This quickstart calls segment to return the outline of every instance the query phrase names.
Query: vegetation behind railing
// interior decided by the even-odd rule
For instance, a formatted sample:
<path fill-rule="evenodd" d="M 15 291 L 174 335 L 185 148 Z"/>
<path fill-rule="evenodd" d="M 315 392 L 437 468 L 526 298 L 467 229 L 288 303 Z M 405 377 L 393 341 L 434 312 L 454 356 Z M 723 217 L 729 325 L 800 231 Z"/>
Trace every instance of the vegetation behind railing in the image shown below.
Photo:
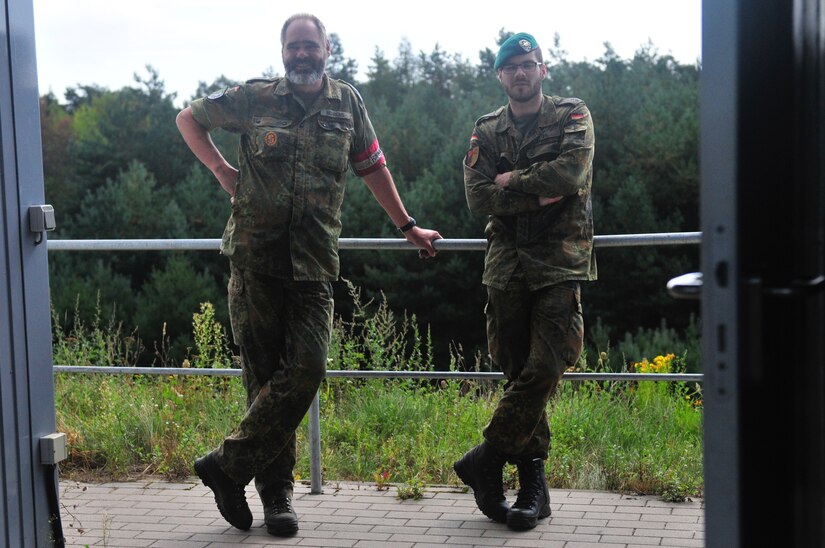
<path fill-rule="evenodd" d="M 171 478 L 190 476 L 192 459 L 216 446 L 244 414 L 245 395 L 238 377 L 119 375 L 55 374 L 58 429 L 69 435 L 70 457 L 63 467 L 63 475 L 125 478 L 138 474 L 161 474 Z M 374 481 L 379 488 L 395 485 L 401 493 L 415 492 L 430 484 L 457 484 L 451 463 L 477 441 L 501 394 L 498 381 L 329 378 L 322 384 L 320 405 L 324 478 L 334 480 Z M 563 382 L 550 414 L 554 438 L 547 475 L 553 487 L 655 493 L 672 500 L 702 494 L 701 389 L 684 382 Z M 351 318 L 336 317 L 330 355 L 329 369 L 431 370 L 433 366 L 428 333 L 419 333 L 415 317 L 397 317 L 385 302 L 362 302 L 359 289 L 349 284 L 355 312 Z M 70 365 L 128 365 L 142 343 L 114 322 L 103 324 L 99 315 L 87 326 L 77 316 L 69 333 L 55 321 L 55 363 Z M 215 320 L 212 304 L 204 303 L 193 319 L 194 345 L 182 367 L 231 367 L 234 363 L 224 327 Z M 623 369 L 630 372 L 683 372 L 696 343 L 676 340 L 674 332 L 664 327 L 650 332 L 640 331 L 634 345 L 673 345 L 674 352 L 652 355 Z M 618 345 L 612 348 L 609 343 L 599 353 L 584 352 L 576 371 L 604 371 L 622 362 Z M 306 430 L 299 431 L 298 480 L 310 477 Z M 455 348 L 450 369 L 479 368 L 481 356 L 465 357 Z M 507 468 L 507 485 L 515 485 L 515 469 Z M 155 352 L 160 363 L 168 359 L 160 347 Z"/>

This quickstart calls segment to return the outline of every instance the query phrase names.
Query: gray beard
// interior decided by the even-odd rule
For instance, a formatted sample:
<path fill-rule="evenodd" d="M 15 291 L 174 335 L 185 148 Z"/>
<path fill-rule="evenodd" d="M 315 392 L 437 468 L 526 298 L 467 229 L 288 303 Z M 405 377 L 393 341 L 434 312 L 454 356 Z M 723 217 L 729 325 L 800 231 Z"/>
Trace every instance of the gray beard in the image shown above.
<path fill-rule="evenodd" d="M 316 83 L 321 80 L 323 76 L 323 72 L 316 71 L 306 74 L 301 74 L 297 73 L 293 70 L 286 73 L 286 78 L 292 83 L 296 85 L 310 85 Z"/>

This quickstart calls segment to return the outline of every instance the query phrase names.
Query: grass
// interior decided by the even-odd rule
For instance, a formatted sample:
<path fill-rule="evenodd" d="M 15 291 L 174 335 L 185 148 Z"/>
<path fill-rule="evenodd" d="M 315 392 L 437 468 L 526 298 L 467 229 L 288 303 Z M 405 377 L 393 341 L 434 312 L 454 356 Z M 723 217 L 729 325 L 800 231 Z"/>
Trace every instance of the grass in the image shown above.
<path fill-rule="evenodd" d="M 425 485 L 444 484 L 460 485 L 451 464 L 477 442 L 500 397 L 502 383 L 483 381 L 328 378 L 320 389 L 323 478 L 329 480 L 374 482 L 378 489 L 396 485 L 399 497 L 420 498 Z M 102 476 L 119 479 L 157 473 L 171 479 L 190 476 L 193 459 L 217 446 L 244 414 L 245 395 L 239 377 L 110 375 L 56 373 L 55 378 L 58 429 L 69 436 L 70 455 L 60 472 L 71 477 Z M 562 382 L 549 408 L 553 440 L 547 470 L 550 487 L 655 494 L 672 501 L 703 495 L 701 391 L 681 383 L 643 381 L 637 382 Z M 356 298 L 357 310 L 353 322 L 336 321 L 330 369 L 432 369 L 429 348 L 417 342 L 428 338 L 414 330 L 415 317 L 397 321 L 384 303 L 362 305 Z M 185 366 L 225 367 L 233 362 L 223 342 L 224 332 L 204 305 L 193 321 L 196 346 Z M 67 334 L 57 331 L 55 348 L 83 363 L 82 348 L 107 348 L 106 357 L 111 359 L 119 326 L 100 327 L 98 322 Z M 670 354 L 631 364 L 638 371 L 682 371 L 686 360 Z M 297 480 L 309 477 L 306 421 L 298 431 Z M 591 368 L 585 353 L 577 370 L 598 370 L 607 356 L 602 352 Z M 516 469 L 508 465 L 504 473 L 508 487 L 516 486 Z M 374 355 L 381 367 L 372 367 Z"/>

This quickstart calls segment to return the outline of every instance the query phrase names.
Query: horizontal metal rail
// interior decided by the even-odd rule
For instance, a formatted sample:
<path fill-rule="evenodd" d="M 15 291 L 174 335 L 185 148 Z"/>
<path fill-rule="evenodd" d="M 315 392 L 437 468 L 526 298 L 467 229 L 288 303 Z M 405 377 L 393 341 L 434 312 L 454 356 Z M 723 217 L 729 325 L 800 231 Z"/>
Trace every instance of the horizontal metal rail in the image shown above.
<path fill-rule="evenodd" d="M 49 251 L 163 251 L 174 250 L 197 251 L 219 251 L 221 239 L 120 239 L 98 240 L 47 240 Z M 72 366 L 58 365 L 53 367 L 54 373 L 179 375 L 241 376 L 241 369 L 201 368 L 181 368 Z M 598 248 L 701 244 L 702 232 L 682 232 L 678 233 L 661 233 L 594 236 L 594 246 Z M 377 371 L 328 370 L 327 377 L 372 378 L 433 378 L 437 379 L 462 378 L 501 380 L 505 376 L 499 372 Z M 566 372 L 562 379 L 573 381 L 649 381 L 702 382 L 703 374 L 615 373 L 582 373 Z M 321 470 L 320 425 L 320 400 L 317 392 L 309 410 L 310 474 L 311 494 L 323 493 Z M 339 250 L 413 250 L 415 246 L 402 238 L 340 238 Z M 485 239 L 440 239 L 432 243 L 437 251 L 484 251 L 487 243 Z"/>
<path fill-rule="evenodd" d="M 219 251 L 221 239 L 140 239 L 76 240 L 48 239 L 48 251 L 160 251 L 177 250 L 200 251 Z M 678 233 L 661 233 L 594 236 L 594 247 L 601 248 L 640 246 L 687 245 L 701 243 L 702 232 L 680 232 Z M 403 238 L 340 238 L 339 243 L 339 250 L 412 250 L 415 246 Z M 486 239 L 442 239 L 434 241 L 434 247 L 439 251 L 482 251 L 486 249 Z"/>

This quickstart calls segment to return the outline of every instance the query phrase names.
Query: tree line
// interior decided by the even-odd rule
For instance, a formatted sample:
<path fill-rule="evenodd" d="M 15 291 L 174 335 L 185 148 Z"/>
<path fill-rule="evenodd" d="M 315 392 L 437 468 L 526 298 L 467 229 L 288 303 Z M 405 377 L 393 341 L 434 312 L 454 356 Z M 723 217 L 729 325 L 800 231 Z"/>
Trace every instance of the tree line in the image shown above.
<path fill-rule="evenodd" d="M 82 85 L 67 89 L 62 100 L 50 93 L 41 97 L 40 107 L 46 197 L 56 210 L 58 228 L 50 237 L 67 239 L 154 238 L 219 238 L 230 210 L 227 196 L 184 144 L 173 121 L 179 109 L 158 72 L 148 65 L 132 86 L 116 90 Z M 607 42 L 602 56 L 592 62 L 570 60 L 557 39 L 544 53 L 550 69 L 544 93 L 582 98 L 590 108 L 596 131 L 593 190 L 596 235 L 698 231 L 698 88 L 701 66 L 683 64 L 646 43 L 629 59 L 620 58 Z M 353 82 L 363 96 L 405 206 L 421 225 L 437 229 L 446 238 L 482 239 L 486 219 L 469 213 L 464 197 L 462 165 L 475 119 L 507 102 L 493 69 L 494 50 L 484 49 L 475 62 L 439 49 L 416 53 L 404 40 L 392 60 L 376 48 L 363 81 L 358 81 L 358 63 L 346 57 L 338 35 L 331 34 L 333 49 L 327 68 L 331 76 Z M 159 351 L 180 361 L 192 346 L 192 316 L 206 300 L 214 304 L 221 324 L 229 326 L 226 308 L 227 260 L 216 252 L 55 252 L 50 255 L 51 297 L 55 320 L 63 324 L 96 318 L 118 323 L 144 343 L 143 363 L 156 362 Z M 469 363 L 477 356 L 485 356 L 484 289 L 480 282 L 484 256 L 481 252 L 443 252 L 433 261 L 419 261 L 415 252 L 341 250 L 342 276 L 378 302 L 385 298 L 396 314 L 413 316 L 430 336 L 440 364 L 458 353 Z M 669 278 L 699 268 L 697 246 L 597 249 L 599 281 L 583 286 L 585 324 L 614 339 L 642 327 L 656 327 L 665 317 L 670 327 L 686 326 L 698 304 L 672 299 L 664 289 Z M 343 237 L 400 237 L 359 178 L 350 175 L 342 213 Z M 217 130 L 212 138 L 230 161 L 237 159 L 237 136 Z M 346 318 L 354 312 L 346 284 L 336 283 L 336 311 Z M 211 83 L 201 82 L 189 100 L 237 83 L 221 75 Z M 512 34 L 502 30 L 495 41 L 499 44 Z"/>

